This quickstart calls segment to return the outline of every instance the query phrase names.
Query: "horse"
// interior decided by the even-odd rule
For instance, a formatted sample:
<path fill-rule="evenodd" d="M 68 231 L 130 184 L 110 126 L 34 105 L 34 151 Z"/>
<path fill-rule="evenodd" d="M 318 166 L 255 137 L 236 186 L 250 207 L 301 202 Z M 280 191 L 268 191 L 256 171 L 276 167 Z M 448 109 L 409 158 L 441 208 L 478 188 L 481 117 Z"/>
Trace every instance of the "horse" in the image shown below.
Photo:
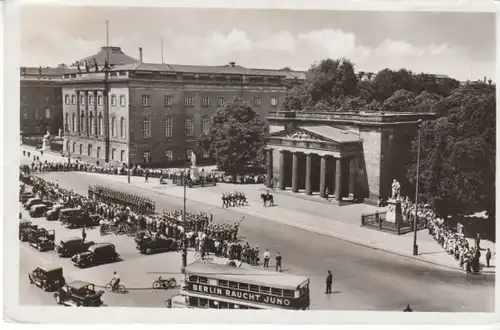
<path fill-rule="evenodd" d="M 261 194 L 261 199 L 263 200 L 264 206 L 265 208 L 267 205 L 268 200 L 270 206 L 274 206 L 274 202 L 273 195 L 269 194 Z"/>

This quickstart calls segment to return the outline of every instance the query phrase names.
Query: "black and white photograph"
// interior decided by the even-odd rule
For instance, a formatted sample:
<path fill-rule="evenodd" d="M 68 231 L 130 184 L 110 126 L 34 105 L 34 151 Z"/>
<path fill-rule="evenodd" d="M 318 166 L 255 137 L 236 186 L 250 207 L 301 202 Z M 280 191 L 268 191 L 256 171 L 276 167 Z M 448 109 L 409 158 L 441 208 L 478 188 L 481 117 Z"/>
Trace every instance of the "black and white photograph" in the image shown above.
<path fill-rule="evenodd" d="M 17 5 L 16 56 L 5 46 L 6 65 L 15 56 L 14 79 L 5 79 L 6 113 L 4 128 L 15 133 L 6 163 L 4 190 L 5 251 L 16 258 L 4 258 L 4 270 L 15 274 L 10 290 L 17 299 L 4 298 L 4 305 L 22 308 L 50 308 L 53 320 L 73 307 L 84 307 L 83 312 L 119 309 L 113 316 L 141 308 L 165 316 L 185 309 L 186 322 L 195 321 L 197 312 L 259 310 L 295 312 L 291 317 L 317 311 L 368 312 L 420 313 L 491 314 L 495 313 L 496 241 L 496 144 L 497 16 L 494 11 L 437 9 L 331 8 L 216 7 L 73 4 L 30 2 Z M 259 320 L 257 311 L 249 318 Z"/>

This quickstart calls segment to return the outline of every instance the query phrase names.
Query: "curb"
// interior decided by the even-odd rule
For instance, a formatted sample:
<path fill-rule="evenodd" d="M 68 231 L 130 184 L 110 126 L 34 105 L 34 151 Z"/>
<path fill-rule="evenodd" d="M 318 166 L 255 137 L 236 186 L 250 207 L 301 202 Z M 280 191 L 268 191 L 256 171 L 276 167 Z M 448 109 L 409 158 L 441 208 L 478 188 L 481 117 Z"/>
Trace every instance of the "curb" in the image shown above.
<path fill-rule="evenodd" d="M 244 213 L 269 221 L 275 222 L 300 229 L 330 237 L 346 242 L 388 253 L 409 259 L 416 260 L 457 272 L 463 273 L 464 271 L 457 266 L 456 267 L 439 263 L 401 252 L 382 247 L 374 246 L 362 241 L 351 238 L 352 237 L 347 238 L 344 236 L 330 231 L 326 231 L 316 227 L 312 227 L 305 225 L 287 222 L 279 220 L 266 218 L 259 214 L 258 213 L 241 208 L 238 210 L 244 210 L 244 212 L 240 212 L 235 210 L 221 207 L 221 206 L 209 204 L 205 202 L 187 199 L 188 201 L 206 205 L 210 207 L 237 213 Z M 182 200 L 183 198 L 161 191 L 151 191 L 150 189 L 136 185 L 134 185 L 136 188 L 171 197 Z M 495 272 L 491 273 L 478 273 L 487 276 L 495 276 Z M 124 183 L 118 180 L 110 179 L 119 183 Z"/>

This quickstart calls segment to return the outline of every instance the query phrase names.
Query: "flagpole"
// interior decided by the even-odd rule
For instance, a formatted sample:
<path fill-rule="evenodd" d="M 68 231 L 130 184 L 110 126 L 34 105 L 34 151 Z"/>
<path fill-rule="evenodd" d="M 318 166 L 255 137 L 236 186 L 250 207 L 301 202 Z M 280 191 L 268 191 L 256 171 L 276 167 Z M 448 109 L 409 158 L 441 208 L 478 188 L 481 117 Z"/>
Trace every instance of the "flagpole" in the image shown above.
<path fill-rule="evenodd" d="M 164 62 L 164 58 L 163 54 L 164 56 L 163 50 L 164 52 L 163 41 L 163 36 L 161 39 L 161 61 L 162 65 Z"/>
<path fill-rule="evenodd" d="M 109 22 L 107 19 L 106 24 L 106 48 L 107 50 L 106 55 L 106 59 L 108 62 L 109 65 Z"/>

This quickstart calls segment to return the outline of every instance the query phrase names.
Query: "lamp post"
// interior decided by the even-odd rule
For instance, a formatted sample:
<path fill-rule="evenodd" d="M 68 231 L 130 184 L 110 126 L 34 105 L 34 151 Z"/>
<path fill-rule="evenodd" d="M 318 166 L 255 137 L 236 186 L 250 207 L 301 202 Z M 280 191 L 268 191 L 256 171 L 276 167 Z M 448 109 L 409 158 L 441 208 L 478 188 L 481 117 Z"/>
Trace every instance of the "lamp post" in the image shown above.
<path fill-rule="evenodd" d="M 417 158 L 416 179 L 415 202 L 415 209 L 414 226 L 413 249 L 413 255 L 418 255 L 417 235 L 418 215 L 418 203 L 419 181 L 419 171 L 420 151 L 421 129 L 422 121 L 420 118 L 417 123 L 418 127 L 417 154 Z"/>
<path fill-rule="evenodd" d="M 66 139 L 67 144 L 68 160 L 68 166 L 71 162 L 70 155 L 70 151 L 69 134 L 69 126 L 66 122 L 65 127 Z"/>
<path fill-rule="evenodd" d="M 183 241 L 182 260 L 181 273 L 185 275 L 185 271 L 187 264 L 187 241 L 186 220 L 186 176 L 187 162 L 187 158 L 184 163 L 184 171 L 182 176 L 183 192 L 183 222 L 184 226 L 183 235 Z"/>

